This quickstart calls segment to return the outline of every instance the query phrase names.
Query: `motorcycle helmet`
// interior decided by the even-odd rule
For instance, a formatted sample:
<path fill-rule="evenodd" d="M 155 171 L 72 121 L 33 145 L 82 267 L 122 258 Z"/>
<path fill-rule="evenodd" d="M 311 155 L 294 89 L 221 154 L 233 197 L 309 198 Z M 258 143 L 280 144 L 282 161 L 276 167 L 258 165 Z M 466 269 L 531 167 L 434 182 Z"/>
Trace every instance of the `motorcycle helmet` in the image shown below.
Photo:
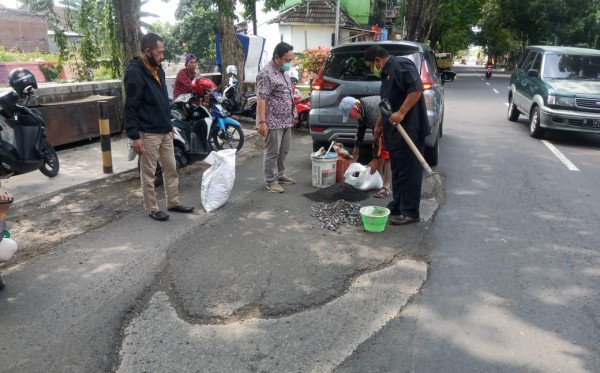
<path fill-rule="evenodd" d="M 17 68 L 12 70 L 9 74 L 9 84 L 20 96 L 24 95 L 24 92 L 30 87 L 34 89 L 38 89 L 37 83 L 33 74 L 29 70 L 21 68 Z"/>
<path fill-rule="evenodd" d="M 228 65 L 226 68 L 226 74 L 232 74 L 237 75 L 237 67 L 234 65 Z"/>
<path fill-rule="evenodd" d="M 298 82 L 299 75 L 298 70 L 294 69 L 290 69 L 288 72 L 290 79 L 295 79 L 296 82 Z"/>
<path fill-rule="evenodd" d="M 193 80 L 191 86 L 192 92 L 200 96 L 204 96 L 207 93 L 211 93 L 216 90 L 217 86 L 213 81 L 205 77 L 198 77 Z"/>

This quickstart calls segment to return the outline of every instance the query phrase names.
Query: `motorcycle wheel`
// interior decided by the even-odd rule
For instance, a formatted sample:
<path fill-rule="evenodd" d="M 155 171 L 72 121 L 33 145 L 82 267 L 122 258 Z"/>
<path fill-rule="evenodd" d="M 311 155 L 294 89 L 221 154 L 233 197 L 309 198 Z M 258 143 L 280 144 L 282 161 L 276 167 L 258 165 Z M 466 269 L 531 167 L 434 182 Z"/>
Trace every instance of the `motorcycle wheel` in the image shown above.
<path fill-rule="evenodd" d="M 236 149 L 236 152 L 240 150 L 244 143 L 244 136 L 242 128 L 237 126 L 226 125 L 225 131 L 218 129 L 217 131 L 213 131 L 212 135 L 212 139 L 215 146 L 218 150 L 227 149 Z"/>
<path fill-rule="evenodd" d="M 185 153 L 185 149 L 183 149 L 183 146 L 175 145 L 174 148 L 175 157 L 176 161 L 176 166 L 177 170 L 188 165 L 189 161 L 187 154 Z"/>
<path fill-rule="evenodd" d="M 309 118 L 309 113 L 307 112 L 303 112 L 300 116 L 299 121 L 300 119 L 299 128 L 304 128 L 309 129 L 309 124 L 308 122 Z"/>
<path fill-rule="evenodd" d="M 5 284 L 0 274 L 0 290 L 2 290 L 5 286 Z"/>
<path fill-rule="evenodd" d="M 57 176 L 59 169 L 59 160 L 56 152 L 52 146 L 44 139 L 42 146 L 41 153 L 44 164 L 39 168 L 40 172 L 46 176 L 51 178 Z"/>

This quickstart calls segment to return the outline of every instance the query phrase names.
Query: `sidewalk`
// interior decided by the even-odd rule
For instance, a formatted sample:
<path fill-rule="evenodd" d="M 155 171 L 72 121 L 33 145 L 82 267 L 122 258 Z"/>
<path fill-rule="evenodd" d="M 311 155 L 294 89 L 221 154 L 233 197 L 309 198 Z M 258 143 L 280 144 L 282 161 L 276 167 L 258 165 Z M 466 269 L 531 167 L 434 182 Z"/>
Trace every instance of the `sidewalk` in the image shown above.
<path fill-rule="evenodd" d="M 22 202 L 71 187 L 93 181 L 111 177 L 117 174 L 137 169 L 137 158 L 132 161 L 127 160 L 128 151 L 126 135 L 124 134 L 111 137 L 111 148 L 113 171 L 112 175 L 103 173 L 101 145 L 99 139 L 93 143 L 58 151 L 60 166 L 59 174 L 53 178 L 48 178 L 40 172 L 36 171 L 21 175 L 13 176 L 8 179 L 0 180 L 2 188 L 13 195 L 16 203 Z M 257 133 L 252 128 L 253 121 L 243 118 L 241 122 L 245 137 L 247 138 Z"/>
<path fill-rule="evenodd" d="M 128 150 L 127 145 L 127 138 L 124 136 L 111 138 L 111 146 L 113 174 L 103 174 L 102 154 L 99 140 L 94 143 L 59 151 L 57 152 L 60 164 L 59 174 L 53 178 L 48 178 L 38 171 L 11 177 L 5 180 L 1 180 L 2 188 L 14 195 L 16 204 L 37 197 L 91 181 L 111 177 L 116 174 L 137 169 L 137 160 L 127 161 Z"/>

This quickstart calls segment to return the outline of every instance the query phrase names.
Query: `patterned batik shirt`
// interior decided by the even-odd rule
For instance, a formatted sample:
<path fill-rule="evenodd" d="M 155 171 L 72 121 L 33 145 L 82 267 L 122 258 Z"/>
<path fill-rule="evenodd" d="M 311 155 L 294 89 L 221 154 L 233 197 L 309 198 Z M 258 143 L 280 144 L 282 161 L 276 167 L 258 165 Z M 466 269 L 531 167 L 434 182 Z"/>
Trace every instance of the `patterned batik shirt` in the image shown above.
<path fill-rule="evenodd" d="M 285 73 L 271 60 L 258 74 L 256 84 L 257 90 L 257 100 L 265 100 L 265 118 L 269 129 L 282 129 L 292 127 L 294 122 L 293 111 L 292 86 L 289 76 Z"/>

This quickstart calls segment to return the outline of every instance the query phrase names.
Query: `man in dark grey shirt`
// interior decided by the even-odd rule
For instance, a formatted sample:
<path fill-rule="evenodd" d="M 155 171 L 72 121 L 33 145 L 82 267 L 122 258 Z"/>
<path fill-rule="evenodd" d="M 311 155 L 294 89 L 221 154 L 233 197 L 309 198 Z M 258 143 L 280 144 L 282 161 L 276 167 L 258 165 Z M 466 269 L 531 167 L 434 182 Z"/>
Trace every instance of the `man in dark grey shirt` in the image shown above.
<path fill-rule="evenodd" d="M 380 96 L 367 96 L 359 99 L 349 96 L 342 99 L 339 106 L 339 110 L 343 117 L 342 119 L 344 123 L 350 118 L 358 120 L 356 138 L 353 151 L 353 159 L 356 161 L 359 157 L 359 150 L 363 142 L 367 128 L 374 129 L 380 119 L 380 111 L 379 104 L 381 100 Z M 389 154 L 384 148 L 381 135 L 373 138 L 372 155 L 373 159 L 370 164 L 372 173 L 379 171 L 383 179 L 383 186 L 375 195 L 376 198 L 386 198 L 390 196 L 391 192 L 391 170 Z"/>

